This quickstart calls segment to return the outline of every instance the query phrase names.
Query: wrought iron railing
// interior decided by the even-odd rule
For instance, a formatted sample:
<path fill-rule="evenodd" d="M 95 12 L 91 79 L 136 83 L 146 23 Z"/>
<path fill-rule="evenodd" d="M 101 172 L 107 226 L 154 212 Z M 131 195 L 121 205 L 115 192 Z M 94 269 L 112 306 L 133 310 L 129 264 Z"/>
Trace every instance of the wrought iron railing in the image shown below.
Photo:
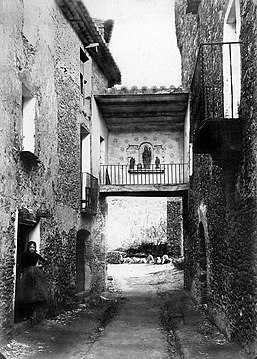
<path fill-rule="evenodd" d="M 191 87 L 191 114 L 193 125 L 193 133 L 196 133 L 206 121 L 238 118 L 238 109 L 240 98 L 241 85 L 240 42 L 227 42 L 225 43 L 209 43 L 201 44 L 199 50 L 194 74 Z"/>
<path fill-rule="evenodd" d="M 157 168 L 156 165 L 151 165 L 147 169 L 135 166 L 136 167 L 132 168 L 128 165 L 101 165 L 100 172 L 100 185 L 175 185 L 184 184 L 188 183 L 188 164 L 182 163 L 176 164 L 160 164 Z"/>
<path fill-rule="evenodd" d="M 82 181 L 81 206 L 81 210 L 86 212 L 95 213 L 96 213 L 97 209 L 97 205 L 98 185 L 98 179 L 90 174 L 86 172 L 82 172 Z"/>

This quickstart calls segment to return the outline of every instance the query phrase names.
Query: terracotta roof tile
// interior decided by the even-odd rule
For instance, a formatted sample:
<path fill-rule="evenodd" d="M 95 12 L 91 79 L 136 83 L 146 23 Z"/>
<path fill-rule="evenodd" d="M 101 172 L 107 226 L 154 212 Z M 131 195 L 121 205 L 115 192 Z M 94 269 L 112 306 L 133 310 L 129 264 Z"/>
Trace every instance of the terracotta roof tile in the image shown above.
<path fill-rule="evenodd" d="M 129 94 L 133 95 L 133 94 L 137 95 L 140 94 L 163 94 L 168 93 L 166 94 L 173 93 L 189 93 L 189 89 L 188 89 L 181 87 L 176 88 L 175 86 L 171 85 L 170 87 L 166 87 L 164 86 L 158 87 L 154 86 L 150 88 L 146 86 L 139 88 L 136 86 L 129 88 L 125 86 L 117 87 L 113 87 L 105 90 L 104 94 L 116 95 Z"/>
<path fill-rule="evenodd" d="M 78 35 L 84 46 L 88 46 L 92 43 L 99 43 L 98 49 L 97 53 L 94 48 L 87 50 L 97 64 L 107 79 L 110 87 L 116 84 L 121 84 L 121 75 L 120 71 L 111 54 L 106 42 L 99 31 L 94 21 L 91 17 L 85 6 L 81 0 L 56 0 L 57 3 L 65 16 Z"/>

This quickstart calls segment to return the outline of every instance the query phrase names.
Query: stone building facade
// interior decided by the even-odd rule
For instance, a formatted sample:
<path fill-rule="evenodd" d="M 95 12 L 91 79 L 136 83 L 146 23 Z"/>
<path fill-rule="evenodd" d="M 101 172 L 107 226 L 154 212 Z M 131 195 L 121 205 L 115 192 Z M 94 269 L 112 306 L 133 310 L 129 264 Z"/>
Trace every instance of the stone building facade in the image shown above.
<path fill-rule="evenodd" d="M 105 130 L 93 96 L 104 89 L 120 82 L 120 73 L 109 51 L 108 46 L 82 2 L 75 0 L 70 1 L 52 0 L 47 1 L 14 0 L 1 2 L 3 16 L 0 23 L 1 61 L 0 106 L 1 117 L 0 121 L 1 131 L 0 145 L 1 189 L 0 226 L 1 238 L 0 247 L 1 265 L 0 288 L 0 337 L 2 341 L 22 318 L 22 313 L 17 300 L 20 276 L 20 259 L 29 239 L 37 243 L 38 251 L 48 261 L 45 267 L 49 284 L 50 297 L 47 309 L 54 313 L 61 307 L 74 301 L 76 294 L 103 290 L 105 277 L 105 256 L 103 248 L 103 235 L 98 231 L 104 209 L 99 204 L 97 179 L 100 161 L 100 139 Z"/>
<path fill-rule="evenodd" d="M 182 198 L 176 198 L 168 197 L 167 200 L 167 254 L 175 258 L 184 256 L 183 255 L 183 217 Z"/>
<path fill-rule="evenodd" d="M 196 1 L 176 0 L 176 26 L 177 40 L 182 59 L 182 82 L 184 86 L 191 86 L 191 141 L 193 145 L 193 174 L 190 181 L 188 204 L 188 220 L 184 229 L 185 239 L 185 257 L 186 263 L 185 284 L 199 302 L 205 305 L 218 326 L 229 338 L 238 342 L 255 357 L 257 351 L 256 336 L 256 289 L 257 285 L 256 268 L 257 255 L 256 246 L 256 231 L 257 227 L 256 216 L 256 123 L 257 119 L 256 76 L 257 63 L 256 59 L 257 11 L 256 0 L 208 0 Z"/>

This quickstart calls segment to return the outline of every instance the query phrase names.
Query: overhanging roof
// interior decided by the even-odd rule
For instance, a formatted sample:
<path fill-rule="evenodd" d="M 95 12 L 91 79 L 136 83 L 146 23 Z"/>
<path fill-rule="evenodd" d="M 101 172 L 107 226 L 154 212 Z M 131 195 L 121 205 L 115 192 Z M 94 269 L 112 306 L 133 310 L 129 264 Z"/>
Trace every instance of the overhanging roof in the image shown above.
<path fill-rule="evenodd" d="M 144 88 L 140 90 L 132 90 L 124 91 L 124 88 L 120 90 L 111 90 L 105 94 L 95 96 L 96 101 L 109 130 L 122 132 L 127 131 L 164 130 L 183 130 L 188 103 L 189 91 L 172 88 L 163 90 L 157 89 L 151 90 Z"/>
<path fill-rule="evenodd" d="M 85 47 L 93 43 L 99 43 L 98 49 L 97 53 L 94 48 L 88 49 L 89 54 L 94 60 L 108 80 L 109 88 L 116 84 L 120 84 L 121 80 L 121 75 L 120 71 L 113 58 L 106 43 L 101 35 L 98 30 L 94 22 L 82 1 L 80 0 L 56 0 L 57 4 L 58 4 L 67 20 L 69 21 Z"/>

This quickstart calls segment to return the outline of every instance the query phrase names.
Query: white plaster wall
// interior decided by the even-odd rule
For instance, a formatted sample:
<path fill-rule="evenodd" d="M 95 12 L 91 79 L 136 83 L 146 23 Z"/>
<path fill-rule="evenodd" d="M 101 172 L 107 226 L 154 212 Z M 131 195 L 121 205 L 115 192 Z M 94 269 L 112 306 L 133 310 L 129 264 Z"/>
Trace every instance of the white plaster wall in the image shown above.
<path fill-rule="evenodd" d="M 98 108 L 95 100 L 93 96 L 92 98 L 92 137 L 91 141 L 92 157 L 92 173 L 95 177 L 99 178 L 100 162 L 100 137 L 102 137 L 105 141 L 105 153 L 107 157 L 108 149 L 108 130 L 100 112 Z"/>

